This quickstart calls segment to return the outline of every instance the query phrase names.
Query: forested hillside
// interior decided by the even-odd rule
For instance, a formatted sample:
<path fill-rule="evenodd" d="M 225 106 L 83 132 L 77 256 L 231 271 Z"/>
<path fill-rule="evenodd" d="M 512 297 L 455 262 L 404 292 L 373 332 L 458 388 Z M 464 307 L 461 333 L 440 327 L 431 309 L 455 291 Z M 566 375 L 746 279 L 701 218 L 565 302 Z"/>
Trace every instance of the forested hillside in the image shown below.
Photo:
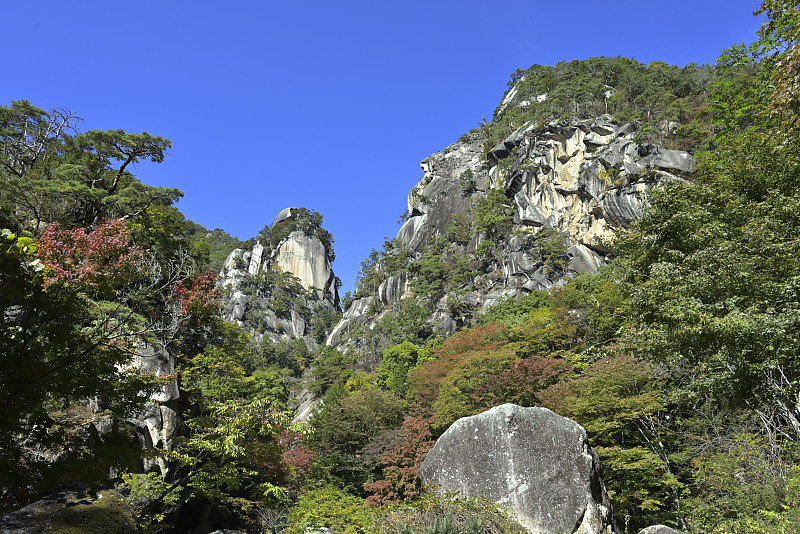
<path fill-rule="evenodd" d="M 243 250 L 278 251 L 295 232 L 320 240 L 330 263 L 333 239 L 318 213 L 302 208 L 289 224 L 274 223 L 246 242 L 192 223 L 174 205 L 181 191 L 145 185 L 132 174 L 135 165 L 162 163 L 170 140 L 115 130 L 80 132 L 78 115 L 66 110 L 44 111 L 22 100 L 0 110 L 0 512 L 15 510 L 67 483 L 81 481 L 119 490 L 144 532 L 209 532 L 221 528 L 293 534 L 324 526 L 335 532 L 518 532 L 522 530 L 490 501 L 445 499 L 424 492 L 418 472 L 425 455 L 454 421 L 505 403 L 548 408 L 583 425 L 597 454 L 620 531 L 634 533 L 657 522 L 692 533 L 800 532 L 800 46 L 800 7 L 791 2 L 764 0 L 761 10 L 767 21 L 754 43 L 725 49 L 715 65 L 675 66 L 604 57 L 516 71 L 492 119 L 422 164 L 426 176 L 411 191 L 402 231 L 363 261 L 355 291 L 339 304 L 333 274 L 324 288 L 303 288 L 297 278 L 270 268 L 248 272 Z M 234 317 L 231 293 L 216 277 L 228 257 L 223 274 L 243 280 L 236 303 L 249 308 Z M 293 421 L 301 395 L 318 399 L 312 417 Z M 303 332 L 273 329 L 301 316 Z"/>

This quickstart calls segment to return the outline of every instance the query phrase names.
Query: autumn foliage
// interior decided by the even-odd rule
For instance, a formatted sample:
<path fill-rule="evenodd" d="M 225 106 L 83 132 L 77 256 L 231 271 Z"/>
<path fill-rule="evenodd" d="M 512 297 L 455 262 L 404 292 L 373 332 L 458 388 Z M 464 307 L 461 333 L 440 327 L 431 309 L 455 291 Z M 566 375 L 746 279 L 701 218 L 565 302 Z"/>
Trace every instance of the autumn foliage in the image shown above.
<path fill-rule="evenodd" d="M 176 283 L 173 289 L 172 295 L 180 306 L 180 315 L 205 315 L 215 311 L 219 308 L 220 304 L 219 298 L 220 292 L 216 285 L 216 275 L 210 267 L 206 272 L 200 275 L 192 276 L 185 280 L 181 280 Z"/>
<path fill-rule="evenodd" d="M 383 479 L 377 481 L 364 484 L 364 489 L 372 493 L 366 500 L 367 504 L 373 506 L 400 502 L 406 499 L 419 496 L 422 492 L 422 486 L 419 476 L 419 470 L 427 454 L 435 444 L 427 422 L 420 417 L 408 416 L 404 420 L 395 446 L 381 457 L 379 465 L 383 467 Z"/>
<path fill-rule="evenodd" d="M 481 351 L 487 351 L 499 349 L 502 345 L 501 338 L 505 331 L 503 327 L 496 324 L 479 326 L 458 333 L 445 341 L 443 347 L 435 352 L 435 358 L 425 362 L 421 367 L 412 371 L 409 375 L 410 391 L 417 401 L 424 405 L 430 406 L 434 403 L 438 395 L 440 383 L 468 354 Z"/>
<path fill-rule="evenodd" d="M 110 220 L 94 228 L 61 229 L 58 223 L 52 223 L 43 232 L 38 247 L 39 258 L 44 266 L 45 281 L 43 286 L 66 285 L 84 292 L 96 293 L 103 296 L 109 296 L 122 286 L 133 281 L 139 276 L 145 257 L 145 250 L 130 243 L 130 233 L 121 220 Z"/>

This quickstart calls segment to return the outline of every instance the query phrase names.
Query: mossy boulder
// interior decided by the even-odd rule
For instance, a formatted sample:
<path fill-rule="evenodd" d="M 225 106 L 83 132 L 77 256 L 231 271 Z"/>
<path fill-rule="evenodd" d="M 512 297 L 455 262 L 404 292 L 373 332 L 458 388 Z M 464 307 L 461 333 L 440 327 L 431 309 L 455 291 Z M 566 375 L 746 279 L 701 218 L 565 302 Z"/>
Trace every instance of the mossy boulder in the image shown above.
<path fill-rule="evenodd" d="M 47 533 L 70 534 L 134 534 L 139 532 L 134 514 L 122 496 L 112 489 L 106 489 L 99 486 L 78 482 L 69 485 L 19 510 L 0 517 L 0 532 L 8 534 L 32 534 Z"/>

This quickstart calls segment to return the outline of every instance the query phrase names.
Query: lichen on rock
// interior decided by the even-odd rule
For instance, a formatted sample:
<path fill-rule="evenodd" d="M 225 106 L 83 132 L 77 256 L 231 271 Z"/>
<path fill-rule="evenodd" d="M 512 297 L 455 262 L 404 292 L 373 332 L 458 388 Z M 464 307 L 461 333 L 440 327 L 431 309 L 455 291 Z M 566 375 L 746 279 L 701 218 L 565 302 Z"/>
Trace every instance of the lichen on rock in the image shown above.
<path fill-rule="evenodd" d="M 506 403 L 478 415 L 459 419 L 439 438 L 421 466 L 420 476 L 424 483 L 442 492 L 455 492 L 464 496 L 484 496 L 507 507 L 514 518 L 534 534 L 610 534 L 618 532 L 607 493 L 600 477 L 598 457 L 589 445 L 586 431 L 579 425 L 544 408 L 526 408 Z"/>

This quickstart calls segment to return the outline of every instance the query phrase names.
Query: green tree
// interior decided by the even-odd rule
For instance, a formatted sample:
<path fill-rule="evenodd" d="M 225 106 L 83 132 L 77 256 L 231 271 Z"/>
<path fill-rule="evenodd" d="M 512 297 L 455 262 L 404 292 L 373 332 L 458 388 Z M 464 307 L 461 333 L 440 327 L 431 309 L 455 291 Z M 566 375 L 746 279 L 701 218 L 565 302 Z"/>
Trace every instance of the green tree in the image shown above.
<path fill-rule="evenodd" d="M 341 397 L 329 404 L 325 404 L 321 412 L 315 414 L 311 422 L 313 441 L 320 454 L 318 465 L 330 480 L 335 481 L 342 487 L 349 487 L 355 493 L 360 492 L 369 474 L 374 468 L 379 457 L 377 453 L 365 454 L 370 443 L 384 432 L 401 424 L 406 403 L 391 393 L 369 386 Z"/>
<path fill-rule="evenodd" d="M 37 477 L 30 472 L 36 463 L 22 460 L 25 440 L 35 436 L 42 446 L 58 447 L 68 436 L 47 430 L 58 427 L 52 413 L 64 410 L 81 399 L 93 398 L 119 416 L 130 414 L 156 385 L 154 377 L 140 374 L 126 365 L 141 341 L 153 333 L 156 326 L 133 311 L 144 294 L 139 285 L 144 274 L 141 262 L 143 250 L 129 246 L 129 234 L 121 223 L 109 223 L 91 232 L 58 230 L 54 224 L 41 242 L 14 233 L 5 227 L 0 245 L 0 313 L 5 319 L 0 325 L 0 500 L 2 508 L 24 504 L 30 496 L 31 484 Z M 0 227 L 12 222 L 0 217 Z M 125 298 L 115 298 L 118 293 L 124 294 Z"/>
<path fill-rule="evenodd" d="M 430 347 L 417 345 L 408 341 L 397 344 L 384 349 L 381 361 L 375 373 L 376 384 L 380 387 L 393 393 L 400 398 L 406 398 L 409 386 L 407 377 L 409 372 L 431 358 Z"/>
<path fill-rule="evenodd" d="M 593 447 L 600 457 L 603 478 L 613 502 L 616 515 L 635 528 L 669 520 L 678 494 L 682 486 L 675 475 L 663 443 L 658 424 L 659 412 L 665 408 L 652 375 L 651 367 L 647 362 L 626 356 L 614 356 L 600 359 L 585 370 L 579 377 L 553 385 L 538 394 L 544 406 L 579 423 L 586 429 Z"/>
<path fill-rule="evenodd" d="M 25 101 L 15 101 L 7 108 L 0 108 L 0 165 L 4 176 L 0 183 L 0 201 L 12 206 L 15 214 L 28 220 L 32 227 L 37 228 L 46 223 L 57 222 L 69 227 L 97 225 L 103 218 L 127 218 L 136 216 L 152 206 L 170 204 L 183 195 L 179 190 L 145 186 L 130 173 L 129 167 L 142 159 L 160 163 L 170 145 L 169 140 L 146 133 L 128 134 L 121 130 L 76 133 L 75 123 L 78 119 L 73 113 L 55 110 L 47 113 Z"/>

